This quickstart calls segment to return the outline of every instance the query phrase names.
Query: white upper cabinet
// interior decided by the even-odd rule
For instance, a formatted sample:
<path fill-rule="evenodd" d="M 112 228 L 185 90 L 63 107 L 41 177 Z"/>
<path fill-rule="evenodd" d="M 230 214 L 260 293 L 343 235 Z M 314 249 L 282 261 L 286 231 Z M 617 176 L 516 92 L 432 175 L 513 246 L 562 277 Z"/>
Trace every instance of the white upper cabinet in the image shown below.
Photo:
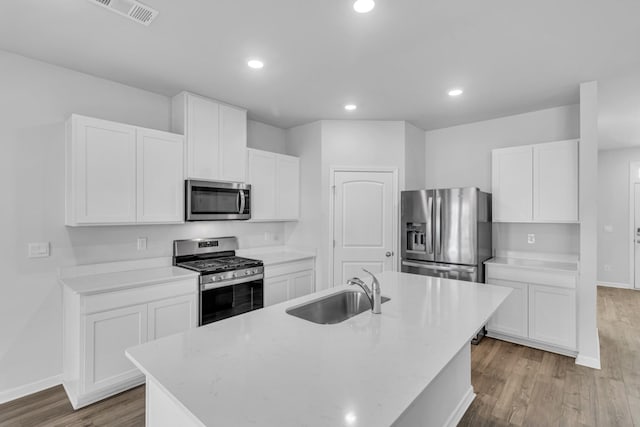
<path fill-rule="evenodd" d="M 73 114 L 67 123 L 66 158 L 66 213 L 65 224 L 72 226 L 146 223 L 177 223 L 183 221 L 184 198 L 183 193 L 183 163 L 184 141 L 182 136 Z"/>
<path fill-rule="evenodd" d="M 143 223 L 157 223 L 182 222 L 184 217 L 184 197 L 183 164 L 182 159 L 184 147 L 183 136 L 147 129 L 138 129 L 137 137 L 137 221 Z"/>
<path fill-rule="evenodd" d="M 493 218 L 494 222 L 532 222 L 545 223 L 578 222 L 578 140 L 564 141 L 492 150 L 492 186 Z"/>
<path fill-rule="evenodd" d="M 247 164 L 247 181 L 251 186 L 251 219 L 261 221 L 293 221 L 299 218 L 299 181 L 300 177 L 299 164 L 299 158 L 258 150 L 248 149 Z"/>
<path fill-rule="evenodd" d="M 66 220 L 68 225 L 77 225 L 97 223 L 131 223 L 136 221 L 136 131 L 135 127 L 102 120 L 74 115 L 67 123 L 66 162 L 66 185 L 67 189 L 66 206 Z"/>
<path fill-rule="evenodd" d="M 278 218 L 286 220 L 297 220 L 299 217 L 299 207 L 300 169 L 299 158 L 290 156 L 277 155 L 276 179 L 278 191 L 277 208 Z"/>
<path fill-rule="evenodd" d="M 532 146 L 526 146 L 492 150 L 492 186 L 493 218 L 494 222 L 530 222 L 532 218 Z"/>
<path fill-rule="evenodd" d="M 573 140 L 552 143 L 538 144 L 533 147 L 533 166 L 534 176 L 533 195 L 534 205 L 533 219 L 537 222 L 578 222 L 578 141 Z"/>
<path fill-rule="evenodd" d="M 218 175 L 218 161 L 220 148 L 219 133 L 220 129 L 219 116 L 219 105 L 203 98 L 184 94 L 186 105 L 183 114 L 187 125 L 182 129 L 171 129 L 175 131 L 184 133 L 187 140 L 187 174 L 189 178 L 208 179 L 215 179 Z M 175 115 L 181 112 L 179 107 L 171 113 Z"/>
<path fill-rule="evenodd" d="M 172 131 L 185 135 L 186 141 L 186 177 L 194 179 L 231 181 L 243 181 L 245 176 L 247 125 L 246 110 L 223 104 L 191 93 L 183 92 L 174 97 L 172 101 Z"/>
<path fill-rule="evenodd" d="M 244 182 L 245 176 L 246 153 L 247 147 L 247 114 L 245 110 L 225 105 L 220 105 L 220 157 L 219 155 L 220 172 L 219 179 L 227 181 L 231 181 Z"/>
<path fill-rule="evenodd" d="M 277 215 L 276 211 L 277 201 L 276 196 L 277 176 L 277 155 L 273 153 L 258 150 L 248 149 L 248 175 L 247 180 L 251 187 L 251 215 L 253 220 L 262 220 L 275 219 Z"/>

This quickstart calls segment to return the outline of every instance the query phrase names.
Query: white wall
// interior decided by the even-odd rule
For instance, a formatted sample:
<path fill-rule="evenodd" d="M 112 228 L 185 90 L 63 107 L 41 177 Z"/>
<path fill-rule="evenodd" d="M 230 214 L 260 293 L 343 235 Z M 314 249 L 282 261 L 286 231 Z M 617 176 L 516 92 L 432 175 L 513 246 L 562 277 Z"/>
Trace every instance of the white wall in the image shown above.
<path fill-rule="evenodd" d="M 405 190 L 414 190 L 424 188 L 426 177 L 426 169 L 424 161 L 425 157 L 425 131 L 409 123 L 405 122 Z"/>
<path fill-rule="evenodd" d="M 280 128 L 252 120 L 248 120 L 247 127 L 247 145 L 251 148 L 283 154 L 287 154 L 286 147 L 286 131 Z"/>
<path fill-rule="evenodd" d="M 286 147 L 288 154 L 300 157 L 300 220 L 296 222 L 288 222 L 285 226 L 285 240 L 289 246 L 314 252 L 317 256 L 316 261 L 317 266 L 324 265 L 323 253 L 318 252 L 319 244 L 322 238 L 323 211 L 320 195 L 322 191 L 321 180 L 321 136 L 322 126 L 320 121 L 292 128 L 287 131 Z M 325 282 L 322 268 L 316 268 L 316 285 L 319 290 Z"/>
<path fill-rule="evenodd" d="M 569 105 L 512 116 L 430 131 L 426 131 L 426 188 L 470 187 L 478 187 L 483 191 L 491 191 L 491 150 L 496 148 L 578 138 L 579 134 L 579 105 Z"/>
<path fill-rule="evenodd" d="M 539 258 L 547 259 L 548 256 L 563 255 L 573 258 L 579 254 L 579 224 L 529 224 L 507 223 L 493 223 L 493 246 L 495 251 L 507 251 L 530 255 Z M 535 234 L 535 243 L 531 244 L 528 243 L 528 234 Z"/>
<path fill-rule="evenodd" d="M 630 219 L 629 200 L 629 168 L 630 162 L 640 161 L 640 148 L 599 151 L 598 159 L 598 270 L 597 275 L 598 281 L 633 287 L 633 279 L 630 275 L 630 234 L 629 223 Z M 611 232 L 605 231 L 605 226 L 611 226 Z M 605 265 L 610 266 L 610 271 L 605 271 Z"/>
<path fill-rule="evenodd" d="M 0 214 L 0 334 L 0 401 L 12 395 L 18 387 L 53 377 L 61 373 L 61 294 L 56 281 L 57 267 L 79 264 L 171 255 L 171 243 L 173 239 L 208 236 L 238 235 L 242 247 L 279 244 L 283 242 L 284 228 L 282 224 L 255 224 L 232 222 L 161 226 L 136 226 L 69 228 L 64 226 L 64 121 L 71 112 L 165 130 L 169 128 L 170 102 L 166 97 L 0 51 L 0 92 L 4 101 L 0 104 L 0 192 L 4 200 Z M 26 259 L 27 242 L 51 242 L 50 258 Z M 135 240 L 139 236 L 148 237 L 148 251 L 137 251 Z M 264 241 L 265 232 L 277 240 Z"/>

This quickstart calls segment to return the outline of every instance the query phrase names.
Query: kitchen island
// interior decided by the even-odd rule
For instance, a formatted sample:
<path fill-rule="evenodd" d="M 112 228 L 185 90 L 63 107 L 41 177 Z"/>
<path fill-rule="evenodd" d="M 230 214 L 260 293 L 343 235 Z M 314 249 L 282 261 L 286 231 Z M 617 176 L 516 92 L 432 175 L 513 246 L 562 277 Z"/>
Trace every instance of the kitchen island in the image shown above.
<path fill-rule="evenodd" d="M 345 289 L 340 286 L 128 349 L 126 354 L 146 376 L 147 422 L 148 426 L 411 426 L 456 425 L 475 396 L 470 381 L 470 340 L 511 292 L 507 288 L 394 272 L 385 272 L 378 275 L 383 295 L 392 299 L 382 305 L 382 315 L 367 311 L 338 324 L 320 325 L 287 314 L 285 310 Z"/>

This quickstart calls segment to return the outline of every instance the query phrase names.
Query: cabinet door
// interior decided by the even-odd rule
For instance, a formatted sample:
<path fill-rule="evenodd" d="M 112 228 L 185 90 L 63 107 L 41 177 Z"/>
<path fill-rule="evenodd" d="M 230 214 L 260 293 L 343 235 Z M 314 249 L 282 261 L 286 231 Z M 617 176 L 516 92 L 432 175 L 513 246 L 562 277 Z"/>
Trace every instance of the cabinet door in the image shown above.
<path fill-rule="evenodd" d="M 150 341 L 174 334 L 182 332 L 197 326 L 197 298 L 196 294 L 191 294 L 172 298 L 154 302 L 148 304 L 148 341 Z"/>
<path fill-rule="evenodd" d="M 184 144 L 182 136 L 163 132 L 144 129 L 138 129 L 137 134 L 137 201 L 137 222 L 156 223 L 183 222 L 184 213 L 184 190 L 183 157 Z"/>
<path fill-rule="evenodd" d="M 526 146 L 492 150 L 492 190 L 493 218 L 494 222 L 532 222 L 532 179 L 532 146 Z"/>
<path fill-rule="evenodd" d="M 142 375 L 139 370 L 125 357 L 125 349 L 146 342 L 147 336 L 147 305 L 143 304 L 89 315 L 85 319 L 85 377 L 83 383 L 85 389 L 81 392 L 86 393 L 123 382 Z"/>
<path fill-rule="evenodd" d="M 136 221 L 136 136 L 134 127 L 122 124 L 86 117 L 74 116 L 71 121 L 73 126 L 70 158 L 72 197 L 73 202 L 68 208 L 74 210 L 72 216 L 68 215 L 67 221 L 68 225 L 104 223 L 131 223 Z"/>
<path fill-rule="evenodd" d="M 298 219 L 299 215 L 299 181 L 300 177 L 299 166 L 299 159 L 295 157 L 278 155 L 276 171 L 277 179 L 277 219 Z"/>
<path fill-rule="evenodd" d="M 547 222 L 578 222 L 578 141 L 562 141 L 552 143 L 538 144 L 533 147 L 533 175 L 534 179 L 533 190 L 534 221 Z"/>
<path fill-rule="evenodd" d="M 311 271 L 307 271 L 296 273 L 292 276 L 290 283 L 291 289 L 289 293 L 290 298 L 294 298 L 302 296 L 307 295 L 314 292 L 314 271 L 310 270 Z"/>
<path fill-rule="evenodd" d="M 576 299 L 575 290 L 537 285 L 530 285 L 529 290 L 529 337 L 539 341 L 572 349 L 576 349 Z"/>
<path fill-rule="evenodd" d="M 279 303 L 285 301 L 289 299 L 288 290 L 290 285 L 289 284 L 290 279 L 289 276 L 282 276 L 274 278 L 264 280 L 264 303 L 265 307 Z"/>
<path fill-rule="evenodd" d="M 187 94 L 187 124 L 186 128 L 187 146 L 187 173 L 189 178 L 206 179 L 212 180 L 219 179 L 220 147 L 219 104 L 201 97 Z"/>
<path fill-rule="evenodd" d="M 251 185 L 251 218 L 257 220 L 272 220 L 276 218 L 276 175 L 277 163 L 276 154 L 258 150 L 248 150 L 248 180 Z"/>
<path fill-rule="evenodd" d="M 528 334 L 528 285 L 524 283 L 512 282 L 494 279 L 487 279 L 488 284 L 512 288 L 512 292 L 489 320 L 487 327 L 488 331 L 493 331 L 513 336 L 527 338 Z"/>
<path fill-rule="evenodd" d="M 246 111 L 244 110 L 224 105 L 220 105 L 220 136 L 219 179 L 227 181 L 234 181 L 243 182 L 245 178 L 246 148 L 247 144 L 247 126 Z"/>

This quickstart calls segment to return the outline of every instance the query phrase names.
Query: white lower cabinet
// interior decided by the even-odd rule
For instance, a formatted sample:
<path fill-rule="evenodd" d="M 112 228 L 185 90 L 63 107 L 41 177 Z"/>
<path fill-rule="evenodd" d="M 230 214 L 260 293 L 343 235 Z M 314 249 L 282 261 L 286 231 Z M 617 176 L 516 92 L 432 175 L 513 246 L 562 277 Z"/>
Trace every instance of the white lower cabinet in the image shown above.
<path fill-rule="evenodd" d="M 289 275 L 285 275 L 274 278 L 265 278 L 264 283 L 265 290 L 264 301 L 265 307 L 289 300 L 290 279 Z"/>
<path fill-rule="evenodd" d="M 527 305 L 528 295 L 527 284 L 494 279 L 487 281 L 489 284 L 510 287 L 513 291 L 505 301 L 490 319 L 487 326 L 490 330 L 519 337 L 527 338 L 528 334 L 528 309 Z"/>
<path fill-rule="evenodd" d="M 539 341 L 570 348 L 576 348 L 576 290 L 535 285 L 529 285 L 529 311 L 530 315 L 529 332 L 529 337 Z"/>
<path fill-rule="evenodd" d="M 577 274 L 572 272 L 526 269 L 488 265 L 486 283 L 511 288 L 512 292 L 487 323 L 488 336 L 567 355 L 575 356 L 577 347 L 576 308 L 576 292 Z"/>
<path fill-rule="evenodd" d="M 148 340 L 150 341 L 161 338 L 184 331 L 196 325 L 197 325 L 197 299 L 192 295 L 185 295 L 153 302 L 148 304 Z"/>
<path fill-rule="evenodd" d="M 145 377 L 129 360 L 124 353 L 127 348 L 189 329 L 197 326 L 197 279 L 183 279 L 175 281 L 148 285 L 130 289 L 86 295 L 77 294 L 67 287 L 63 287 L 63 372 L 63 385 L 75 410 L 143 383 Z"/>
<path fill-rule="evenodd" d="M 315 273 L 314 258 L 271 266 L 265 266 L 264 291 L 264 303 L 265 307 L 315 292 Z"/>
<path fill-rule="evenodd" d="M 85 353 L 84 362 L 85 366 L 84 387 L 84 392 L 89 393 L 138 378 L 141 372 L 124 356 L 125 350 L 130 347 L 141 344 L 147 341 L 147 305 L 143 304 L 89 315 L 85 316 Z"/>

